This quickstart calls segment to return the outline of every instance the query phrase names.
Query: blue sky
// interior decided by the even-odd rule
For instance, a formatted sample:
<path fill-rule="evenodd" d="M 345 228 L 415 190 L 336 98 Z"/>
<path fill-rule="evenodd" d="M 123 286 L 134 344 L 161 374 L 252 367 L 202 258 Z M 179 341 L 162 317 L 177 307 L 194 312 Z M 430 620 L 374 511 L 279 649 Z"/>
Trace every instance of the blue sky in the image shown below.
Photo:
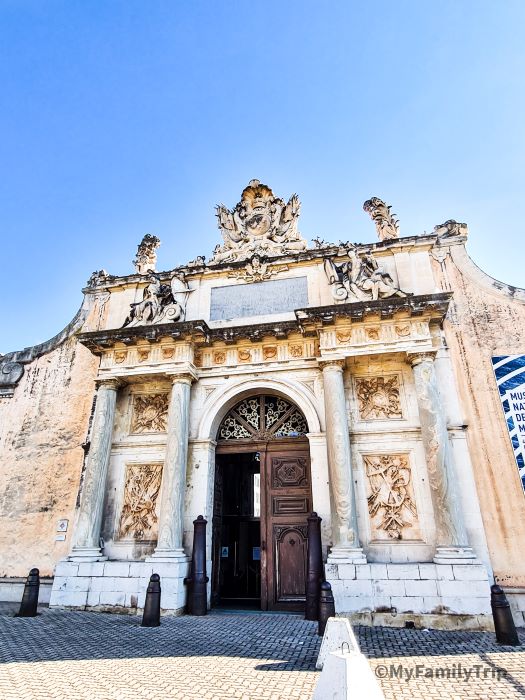
<path fill-rule="evenodd" d="M 145 232 L 160 236 L 159 269 L 170 269 L 201 254 L 210 255 L 219 238 L 213 206 L 221 201 L 232 208 L 249 179 L 258 178 L 284 198 L 297 191 L 302 201 L 300 229 L 306 239 L 376 241 L 374 226 L 361 207 L 373 194 L 389 202 L 399 217 L 402 235 L 419 234 L 450 218 L 469 223 L 468 249 L 475 262 L 493 277 L 523 287 L 525 175 L 525 50 L 523 46 L 524 0 L 425 0 L 236 2 L 137 0 L 0 0 L 0 164 L 1 308 L 0 351 L 6 352 L 47 340 L 69 322 L 81 303 L 81 288 L 93 270 L 103 268 L 114 274 L 130 274 L 136 247 Z"/>

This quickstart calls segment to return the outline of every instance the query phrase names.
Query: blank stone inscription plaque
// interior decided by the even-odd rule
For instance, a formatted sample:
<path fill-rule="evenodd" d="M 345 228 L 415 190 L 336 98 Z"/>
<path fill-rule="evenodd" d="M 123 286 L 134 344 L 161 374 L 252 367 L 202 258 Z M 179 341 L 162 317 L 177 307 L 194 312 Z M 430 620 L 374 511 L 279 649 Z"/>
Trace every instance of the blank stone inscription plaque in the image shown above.
<path fill-rule="evenodd" d="M 249 284 L 235 285 L 212 288 L 211 297 L 210 320 L 226 320 L 251 316 L 258 316 L 284 313 L 308 306 L 307 277 L 296 277 L 285 279 L 268 281 Z"/>

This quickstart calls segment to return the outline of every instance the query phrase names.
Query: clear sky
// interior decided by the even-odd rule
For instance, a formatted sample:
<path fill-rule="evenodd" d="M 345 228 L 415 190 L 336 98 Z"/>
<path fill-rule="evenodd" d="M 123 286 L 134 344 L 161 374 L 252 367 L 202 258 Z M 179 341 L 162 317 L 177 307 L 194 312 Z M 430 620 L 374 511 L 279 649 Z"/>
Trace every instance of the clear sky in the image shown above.
<path fill-rule="evenodd" d="M 81 303 L 81 288 L 93 270 L 103 268 L 114 274 L 130 274 L 137 245 L 146 232 L 161 237 L 157 268 L 165 270 L 212 251 L 219 238 L 213 206 L 221 202 L 233 208 L 249 179 L 258 178 L 285 199 L 297 191 L 303 204 L 299 227 L 304 237 L 365 242 L 377 240 L 373 223 L 362 210 L 364 200 L 375 194 L 390 203 L 400 219 L 401 235 L 419 234 L 450 218 L 469 223 L 469 255 L 489 274 L 508 283 L 524 287 L 525 185 L 525 0 L 344 0 L 218 1 L 207 0 L 0 0 L 0 185 L 1 287 L 0 352 L 6 352 L 44 341 L 60 331 L 73 317 Z"/>

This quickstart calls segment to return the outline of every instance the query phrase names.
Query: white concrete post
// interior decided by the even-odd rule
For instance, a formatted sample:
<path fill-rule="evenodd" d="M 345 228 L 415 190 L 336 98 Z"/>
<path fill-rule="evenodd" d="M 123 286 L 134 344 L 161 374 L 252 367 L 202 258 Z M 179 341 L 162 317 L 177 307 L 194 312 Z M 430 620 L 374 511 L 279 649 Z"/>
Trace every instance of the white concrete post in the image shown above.
<path fill-rule="evenodd" d="M 445 409 L 440 396 L 434 365 L 435 352 L 409 353 L 408 359 L 413 368 L 423 444 L 425 452 L 436 527 L 436 552 L 434 563 L 468 563 L 475 560 L 475 554 L 469 545 L 459 496 L 457 479 L 453 456 L 448 434 Z"/>
<path fill-rule="evenodd" d="M 118 388 L 121 384 L 120 380 L 114 378 L 99 381 L 96 404 L 91 433 L 91 443 L 84 476 L 79 516 L 74 535 L 72 551 L 69 558 L 73 560 L 88 561 L 94 561 L 106 559 L 102 554 L 99 544 L 106 486 L 106 482 L 112 439 L 117 393 Z"/>
<path fill-rule="evenodd" d="M 357 519 L 352 471 L 348 421 L 347 417 L 343 375 L 345 359 L 332 359 L 319 362 L 323 375 L 328 463 L 332 496 L 335 510 L 332 529 L 333 537 L 333 545 L 328 559 L 328 563 L 366 563 L 366 559 L 360 546 L 357 525 Z"/>

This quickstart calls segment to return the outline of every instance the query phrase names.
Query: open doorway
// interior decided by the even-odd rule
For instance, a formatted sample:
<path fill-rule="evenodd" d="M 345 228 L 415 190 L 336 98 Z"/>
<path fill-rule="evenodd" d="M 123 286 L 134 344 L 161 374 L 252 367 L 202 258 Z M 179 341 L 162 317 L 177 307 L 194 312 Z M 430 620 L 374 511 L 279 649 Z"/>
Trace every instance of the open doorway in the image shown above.
<path fill-rule="evenodd" d="M 305 436 L 308 431 L 307 423 L 300 409 L 289 401 L 277 396 L 261 395 L 247 397 L 231 408 L 220 424 L 217 436 L 213 523 L 212 605 L 226 605 L 240 607 L 255 607 L 265 610 L 303 611 L 305 602 L 307 517 L 312 508 L 312 501 L 309 446 Z"/>
<path fill-rule="evenodd" d="M 213 530 L 214 558 L 212 596 L 212 604 L 229 607 L 261 609 L 261 568 L 260 481 L 261 476 L 259 452 L 221 454 L 217 454 Z"/>

